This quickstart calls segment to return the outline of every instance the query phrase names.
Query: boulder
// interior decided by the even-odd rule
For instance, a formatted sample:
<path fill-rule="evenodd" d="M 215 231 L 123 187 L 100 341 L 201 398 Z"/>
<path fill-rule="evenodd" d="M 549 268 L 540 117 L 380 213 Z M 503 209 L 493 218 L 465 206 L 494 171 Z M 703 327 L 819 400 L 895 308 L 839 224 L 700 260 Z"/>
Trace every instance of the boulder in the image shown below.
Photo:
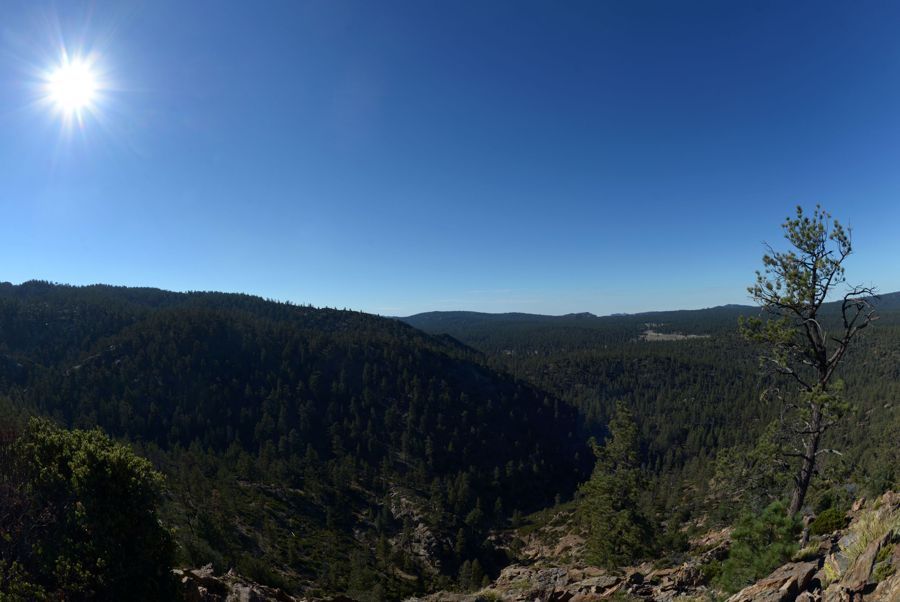
<path fill-rule="evenodd" d="M 592 577 L 573 583 L 571 589 L 574 589 L 577 595 L 598 594 L 606 593 L 612 587 L 620 583 L 620 578 L 610 575 L 601 575 L 603 576 Z"/>
<path fill-rule="evenodd" d="M 853 594 L 849 592 L 844 588 L 838 584 L 832 584 L 822 593 L 822 602 L 853 602 Z"/>
<path fill-rule="evenodd" d="M 767 577 L 731 596 L 727 602 L 793 602 L 801 592 L 806 590 L 818 568 L 818 562 L 802 562 L 800 563 L 790 563 L 777 569 Z"/>
<path fill-rule="evenodd" d="M 230 570 L 225 575 L 215 576 L 212 565 L 207 565 L 197 569 L 176 569 L 172 572 L 180 582 L 185 602 L 297 602 L 297 599 L 276 588 L 261 585 L 248 580 Z"/>
<path fill-rule="evenodd" d="M 878 584 L 872 595 L 866 597 L 866 602 L 895 602 L 900 601 L 900 573 L 896 573 Z"/>
<path fill-rule="evenodd" d="M 871 542 L 863 552 L 855 561 L 841 580 L 841 585 L 850 592 L 861 592 L 867 584 L 871 583 L 872 572 L 878 552 L 892 540 L 893 532 L 889 532 L 879 539 Z"/>
<path fill-rule="evenodd" d="M 888 513 L 894 510 L 900 509 L 900 491 L 888 491 L 881 496 L 880 500 L 883 507 L 887 509 Z"/>

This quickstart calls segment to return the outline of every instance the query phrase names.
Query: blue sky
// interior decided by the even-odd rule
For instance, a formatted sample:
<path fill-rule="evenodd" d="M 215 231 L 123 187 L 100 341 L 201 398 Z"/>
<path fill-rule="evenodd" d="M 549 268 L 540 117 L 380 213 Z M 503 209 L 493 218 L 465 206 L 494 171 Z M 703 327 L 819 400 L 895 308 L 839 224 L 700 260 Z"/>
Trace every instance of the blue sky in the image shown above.
<path fill-rule="evenodd" d="M 269 2 L 3 3 L 0 36 L 0 280 L 18 282 L 35 278 L 77 284 L 100 282 L 181 290 L 241 291 L 278 299 L 398 315 L 438 309 L 612 313 L 744 303 L 766 240 L 780 247 L 780 224 L 796 204 L 822 204 L 853 229 L 856 251 L 846 267 L 851 281 L 900 291 L 900 13 L 900 4 L 887 2 L 477 2 Z M 57 62 L 62 44 L 73 54 L 93 52 L 106 88 L 81 127 L 64 128 L 59 117 L 37 101 L 39 73 Z"/>

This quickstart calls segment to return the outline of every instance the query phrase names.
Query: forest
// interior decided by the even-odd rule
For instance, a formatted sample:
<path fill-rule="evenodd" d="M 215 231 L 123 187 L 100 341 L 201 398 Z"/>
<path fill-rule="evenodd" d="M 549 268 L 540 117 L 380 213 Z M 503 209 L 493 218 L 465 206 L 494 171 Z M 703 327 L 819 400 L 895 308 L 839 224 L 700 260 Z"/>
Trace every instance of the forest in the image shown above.
<path fill-rule="evenodd" d="M 0 284 L 0 388 L 4 432 L 31 434 L 30 417 L 39 416 L 76 433 L 101 432 L 147 459 L 161 477 L 159 515 L 173 541 L 172 565 L 233 568 L 257 581 L 311 596 L 341 592 L 360 600 L 388 600 L 437 589 L 472 588 L 488 582 L 512 559 L 490 534 L 528 523 L 530 513 L 583 498 L 599 448 L 614 426 L 632 422 L 634 502 L 646 519 L 643 555 L 678 555 L 686 546 L 678 528 L 700 518 L 727 525 L 746 511 L 759 512 L 785 489 L 783 475 L 750 475 L 761 465 L 751 462 L 779 410 L 759 394 L 767 379 L 760 369 L 755 348 L 738 334 L 738 317 L 759 311 L 749 305 L 617 316 L 433 313 L 403 319 L 281 303 L 244 295 L 170 292 L 107 286 L 74 287 L 34 281 L 20 285 Z M 864 334 L 842 368 L 851 416 L 831 430 L 828 443 L 843 453 L 823 463 L 809 500 L 819 509 L 841 504 L 862 493 L 873 496 L 897 483 L 900 374 L 900 293 L 880 296 L 878 324 Z M 640 335 L 649 330 L 702 337 L 650 341 Z M 50 593 L 64 582 L 36 575 L 33 580 Z M 748 484 L 765 478 L 768 488 L 750 492 Z M 616 418 L 617 404 L 629 416 Z"/>
<path fill-rule="evenodd" d="M 80 288 L 35 282 L 0 287 L 4 401 L 9 422 L 33 414 L 50 417 L 58 424 L 77 429 L 99 428 L 149 458 L 167 478 L 163 518 L 175 529 L 180 563 L 197 566 L 211 562 L 225 571 L 232 566 L 255 579 L 291 590 L 364 592 L 393 597 L 450 582 L 464 562 L 477 562 L 482 571 L 496 571 L 504 559 L 483 543 L 490 528 L 547 505 L 561 492 L 571 492 L 590 468 L 590 454 L 576 409 L 524 382 L 487 367 L 480 354 L 451 339 L 426 335 L 400 322 L 354 312 L 291 306 L 245 296 L 200 293 L 180 294 L 99 286 Z"/>

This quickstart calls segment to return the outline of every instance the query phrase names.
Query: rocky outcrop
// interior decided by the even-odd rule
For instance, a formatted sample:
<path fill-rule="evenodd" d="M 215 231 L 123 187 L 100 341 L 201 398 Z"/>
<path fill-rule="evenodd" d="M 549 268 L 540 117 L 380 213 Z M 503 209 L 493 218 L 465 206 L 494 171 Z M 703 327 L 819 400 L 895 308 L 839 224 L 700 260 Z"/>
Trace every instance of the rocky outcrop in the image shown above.
<path fill-rule="evenodd" d="M 889 602 L 895 602 L 900 601 L 900 572 L 880 582 L 872 594 L 870 600 L 879 600 Z"/>
<path fill-rule="evenodd" d="M 193 569 L 177 569 L 173 571 L 181 586 L 184 602 L 302 602 L 301 600 L 285 593 L 279 589 L 257 584 L 242 577 L 230 570 L 223 575 L 215 576 L 212 565 L 207 565 L 201 568 Z"/>
<path fill-rule="evenodd" d="M 853 519 L 847 529 L 823 540 L 810 561 L 784 565 L 770 575 L 729 598 L 729 602 L 900 602 L 900 494 L 889 492 L 869 504 L 859 500 L 848 513 Z"/>
<path fill-rule="evenodd" d="M 848 528 L 812 542 L 803 552 L 802 559 L 779 567 L 769 575 L 730 597 L 727 602 L 900 602 L 900 494 L 888 493 L 876 500 L 856 503 L 848 514 L 852 521 Z M 722 593 L 711 589 L 706 581 L 704 566 L 725 559 L 729 551 L 729 531 L 722 530 L 694 543 L 707 551 L 676 567 L 660 568 L 644 565 L 614 573 L 593 567 L 575 567 L 552 565 L 553 555 L 526 555 L 523 561 L 532 563 L 507 566 L 492 584 L 480 592 L 467 594 L 441 592 L 417 600 L 421 602 L 483 602 L 499 600 L 511 602 L 588 602 L 621 598 L 657 602 L 722 599 Z M 552 550 L 552 540 L 542 543 L 543 549 Z"/>
<path fill-rule="evenodd" d="M 707 592 L 704 575 L 697 564 L 687 563 L 678 567 L 656 570 L 648 565 L 629 569 L 621 573 L 611 573 L 595 567 L 548 567 L 513 565 L 506 567 L 492 585 L 479 592 L 471 594 L 453 594 L 442 592 L 410 601 L 427 602 L 481 602 L 487 600 L 501 600 L 509 602 L 588 602 L 608 599 L 626 594 L 641 599 L 662 602 L 673 602 L 686 594 L 697 595 Z"/>
<path fill-rule="evenodd" d="M 401 522 L 407 522 L 415 526 L 391 539 L 392 546 L 403 551 L 409 556 L 415 558 L 417 563 L 424 571 L 433 575 L 441 574 L 443 568 L 442 561 L 446 551 L 451 548 L 451 543 L 447 537 L 437 533 L 430 528 L 421 509 L 422 501 L 418 499 L 410 492 L 394 487 L 389 493 L 389 509 L 394 519 Z"/>
<path fill-rule="evenodd" d="M 801 563 L 792 563 L 778 568 L 772 574 L 727 599 L 727 602 L 795 602 L 799 595 L 807 590 L 813 576 L 819 568 L 819 562 L 803 562 Z"/>

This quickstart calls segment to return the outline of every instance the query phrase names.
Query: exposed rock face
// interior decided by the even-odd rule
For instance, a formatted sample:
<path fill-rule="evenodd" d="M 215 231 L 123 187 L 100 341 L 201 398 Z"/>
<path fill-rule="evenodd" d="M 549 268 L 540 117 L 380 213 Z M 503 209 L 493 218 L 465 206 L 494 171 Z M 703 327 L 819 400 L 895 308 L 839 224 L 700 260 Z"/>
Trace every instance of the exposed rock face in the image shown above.
<path fill-rule="evenodd" d="M 870 599 L 888 602 L 895 602 L 900 601 L 900 571 L 892 576 L 878 584 Z"/>
<path fill-rule="evenodd" d="M 568 568 L 512 565 L 504 569 L 498 578 L 489 588 L 474 594 L 453 594 L 442 592 L 420 599 L 419 602 L 479 602 L 484 600 L 497 599 L 510 602 L 589 602 L 609 599 L 618 594 L 625 594 L 646 600 L 661 602 L 672 602 L 687 593 L 698 595 L 707 591 L 702 573 L 697 564 L 685 564 L 675 568 L 654 570 L 648 565 L 627 570 L 624 574 L 613 574 L 594 567 Z"/>
<path fill-rule="evenodd" d="M 856 560 L 847 572 L 841 582 L 844 587 L 851 591 L 862 591 L 867 584 L 871 582 L 875 559 L 880 550 L 891 542 L 894 532 L 888 532 L 884 536 L 877 540 L 872 542 Z"/>
<path fill-rule="evenodd" d="M 766 577 L 730 597 L 727 602 L 900 602 L 900 494 L 888 493 L 874 501 L 857 503 L 849 514 L 854 519 L 849 527 L 812 545 L 806 560 L 783 565 Z M 727 558 L 729 549 L 728 532 L 724 530 L 703 543 L 704 548 L 715 546 L 678 567 L 658 569 L 645 565 L 614 573 L 591 567 L 571 567 L 541 564 L 555 560 L 553 555 L 525 555 L 525 562 L 535 561 L 528 566 L 512 565 L 505 568 L 495 582 L 481 592 L 468 594 L 442 592 L 422 598 L 419 602 L 483 602 L 498 600 L 513 602 L 594 602 L 624 596 L 649 602 L 672 602 L 720 599 L 721 593 L 709 589 L 703 571 L 703 565 Z M 544 550 L 553 550 L 552 544 L 544 544 Z"/>
<path fill-rule="evenodd" d="M 198 569 L 174 569 L 174 573 L 181 583 L 183 598 L 186 602 L 301 602 L 299 598 L 295 598 L 277 589 L 257 584 L 243 578 L 232 571 L 220 576 L 215 576 L 211 564 Z"/>
<path fill-rule="evenodd" d="M 770 575 L 729 598 L 727 602 L 794 602 L 798 596 L 806 590 L 819 567 L 819 562 L 804 562 L 802 563 L 791 563 L 778 568 Z"/>
<path fill-rule="evenodd" d="M 868 506 L 862 500 L 855 503 L 849 515 L 854 519 L 844 534 L 836 535 L 829 541 L 823 541 L 813 561 L 784 565 L 770 575 L 729 598 L 729 602 L 900 602 L 900 504 L 900 494 L 889 492 Z M 830 544 L 836 541 L 837 545 L 833 552 Z"/>
<path fill-rule="evenodd" d="M 391 540 L 392 545 L 414 557 L 422 568 L 433 574 L 440 574 L 442 570 L 442 560 L 445 550 L 450 549 L 451 544 L 448 538 L 439 536 L 427 526 L 424 516 L 419 505 L 419 501 L 411 494 L 395 487 L 390 492 L 390 503 L 389 508 L 392 515 L 396 520 L 409 522 L 415 525 L 413 529 Z"/>

